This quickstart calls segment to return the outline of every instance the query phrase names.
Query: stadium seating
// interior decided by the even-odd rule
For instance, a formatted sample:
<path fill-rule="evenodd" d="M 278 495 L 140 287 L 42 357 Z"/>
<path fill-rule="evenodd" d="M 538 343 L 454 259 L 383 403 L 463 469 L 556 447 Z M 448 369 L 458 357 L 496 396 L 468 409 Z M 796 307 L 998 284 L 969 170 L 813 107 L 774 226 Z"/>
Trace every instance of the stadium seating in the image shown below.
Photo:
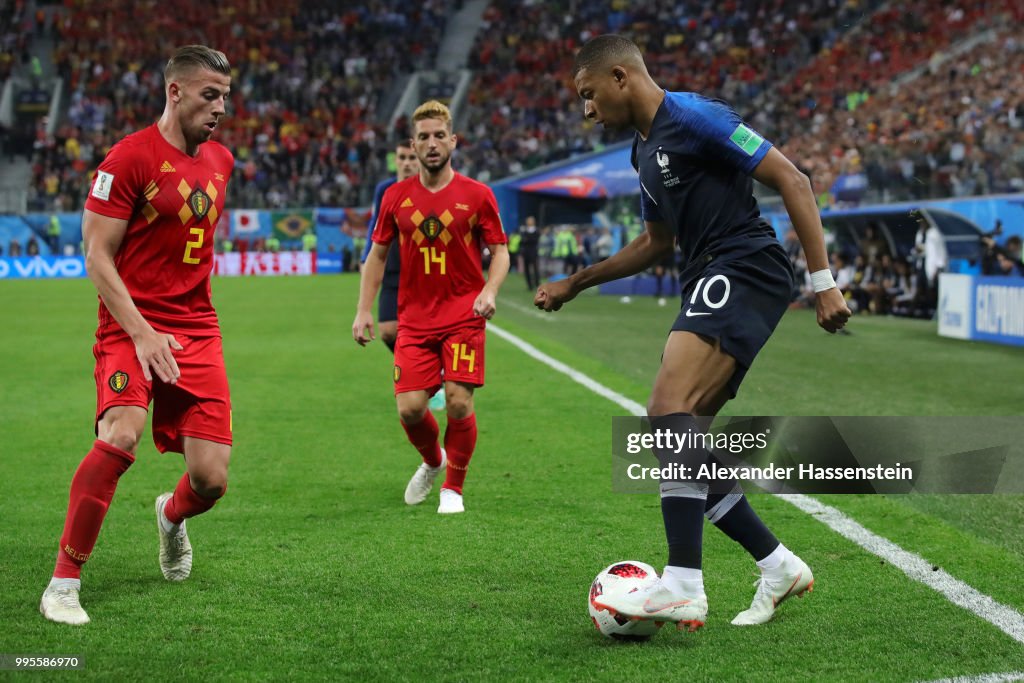
<path fill-rule="evenodd" d="M 879 198 L 886 201 L 1024 191 L 1024 159 L 1018 154 L 1007 154 L 1007 150 L 1020 149 L 1024 138 L 1024 113 L 1020 99 L 1013 96 L 1024 84 L 1024 72 L 1020 67 L 1024 45 L 1008 30 L 945 62 L 937 57 L 926 71 L 905 86 L 889 86 L 876 77 L 875 83 L 864 86 L 875 90 L 867 101 L 851 110 L 845 105 L 823 107 L 813 115 L 803 111 L 796 118 L 806 125 L 787 139 L 783 149 L 813 175 L 819 188 L 829 188 L 835 178 L 843 174 L 863 172 Z"/>
<path fill-rule="evenodd" d="M 964 8 L 922 0 L 897 6 L 871 2 L 820 0 L 764 2 L 729 0 L 710 10 L 706 3 L 659 0 L 639 6 L 619 0 L 603 0 L 568 9 L 558 3 L 493 0 L 485 13 L 468 65 L 475 71 L 455 164 L 465 174 L 489 181 L 598 148 L 623 136 L 581 123 L 581 105 L 568 79 L 573 52 L 590 36 L 620 29 L 641 42 L 656 80 L 669 89 L 693 89 L 726 99 L 811 174 L 819 191 L 826 190 L 843 174 L 864 172 L 877 199 L 916 198 L 1020 189 L 1022 160 L 997 151 L 1021 137 L 1021 106 L 1010 94 L 1020 92 L 1020 43 L 1006 34 L 938 67 L 940 54 L 989 25 L 1017 26 L 1024 16 L 1021 0 L 986 0 Z M 88 10 L 87 0 L 69 0 L 55 59 L 71 93 L 66 120 L 55 136 L 38 135 L 29 209 L 74 210 L 81 207 L 89 175 L 115 140 L 157 118 L 162 102 L 160 71 L 171 47 L 192 41 L 224 46 L 237 71 L 230 115 L 219 135 L 239 159 L 230 204 L 255 208 L 368 204 L 375 182 L 387 174 L 385 155 L 394 137 L 380 108 L 383 89 L 403 74 L 432 64 L 455 0 L 412 4 L 390 0 L 340 10 L 327 0 L 279 5 L 262 0 L 211 10 L 197 0 L 181 2 L 174 20 L 129 21 L 140 13 L 137 3 L 115 0 L 102 17 Z M 893 77 L 934 62 L 911 88 L 888 89 Z"/>
<path fill-rule="evenodd" d="M 70 0 L 55 58 L 71 92 L 67 122 L 54 138 L 42 141 L 33 166 L 34 208 L 41 210 L 81 208 L 89 173 L 115 141 L 155 120 L 162 109 L 162 69 L 171 50 L 180 44 L 202 42 L 223 48 L 236 70 L 229 117 L 218 135 L 236 154 L 238 165 L 230 198 L 231 206 L 264 207 L 368 204 L 375 182 L 386 173 L 382 151 L 387 132 L 377 119 L 382 88 L 436 54 L 446 18 L 455 2 L 437 0 L 412 6 L 399 0 L 380 0 L 364 6 L 339 5 L 327 1 L 278 3 L 263 0 L 212 7 L 197 0 L 177 2 L 173 16 L 153 10 L 159 3 L 113 0 L 101 16 L 92 11 L 88 0 Z M 152 16 L 151 22 L 139 22 L 139 16 Z"/>
<path fill-rule="evenodd" d="M 502 26 L 501 31 L 481 30 L 471 64 L 477 71 L 467 132 L 474 146 L 461 157 L 469 157 L 473 172 L 498 176 L 527 169 L 585 151 L 591 151 L 623 136 L 581 125 L 582 108 L 569 79 L 573 52 L 592 35 L 622 31 L 641 45 L 654 77 L 665 88 L 693 90 L 724 98 L 741 110 L 822 49 L 831 45 L 859 14 L 881 3 L 847 3 L 837 9 L 831 1 L 762 3 L 751 0 L 732 0 L 709 9 L 706 3 L 669 1 L 635 4 L 616 0 L 588 3 L 570 13 L 557 4 L 530 3 L 524 8 L 515 0 L 494 0 L 484 19 Z M 496 130 L 505 131 L 498 140 L 485 137 Z"/>

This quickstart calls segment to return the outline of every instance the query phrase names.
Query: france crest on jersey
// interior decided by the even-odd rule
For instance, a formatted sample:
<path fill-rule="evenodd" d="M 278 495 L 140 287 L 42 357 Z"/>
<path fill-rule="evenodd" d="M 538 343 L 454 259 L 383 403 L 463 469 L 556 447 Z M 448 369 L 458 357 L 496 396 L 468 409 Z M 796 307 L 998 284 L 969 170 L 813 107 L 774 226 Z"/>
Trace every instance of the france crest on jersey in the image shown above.
<path fill-rule="evenodd" d="M 761 216 L 753 192 L 752 173 L 773 145 L 744 123 L 736 113 L 723 102 L 687 92 L 667 92 L 657 112 L 646 140 L 635 135 L 631 161 L 639 174 L 641 186 L 641 215 L 645 221 L 664 222 L 674 231 L 686 265 L 683 272 L 692 277 L 708 259 L 721 256 L 740 257 L 778 243 L 774 230 Z"/>

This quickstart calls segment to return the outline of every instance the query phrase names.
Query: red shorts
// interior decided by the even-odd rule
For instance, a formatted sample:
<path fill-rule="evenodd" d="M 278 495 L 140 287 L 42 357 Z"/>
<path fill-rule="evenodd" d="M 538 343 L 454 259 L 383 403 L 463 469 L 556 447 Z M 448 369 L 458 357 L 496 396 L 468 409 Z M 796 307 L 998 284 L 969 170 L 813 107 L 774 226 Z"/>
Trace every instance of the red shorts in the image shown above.
<path fill-rule="evenodd" d="M 109 408 L 117 406 L 137 406 L 147 409 L 153 403 L 152 423 L 154 443 L 160 452 L 183 452 L 183 437 L 188 436 L 230 445 L 232 441 L 230 397 L 220 337 L 193 338 L 180 334 L 173 335 L 184 348 L 173 353 L 181 374 L 176 385 L 167 384 L 158 379 L 154 372 L 152 382 L 146 380 L 136 354 L 135 345 L 126 334 L 98 336 L 93 351 L 96 359 L 95 378 L 97 389 L 97 408 L 95 418 L 97 423 Z"/>
<path fill-rule="evenodd" d="M 394 374 L 395 394 L 419 390 L 425 390 L 432 393 L 440 387 L 443 381 L 455 381 L 479 387 L 484 385 L 484 366 L 485 328 L 475 327 L 464 327 L 426 335 L 415 335 L 401 330 L 396 341 Z"/>

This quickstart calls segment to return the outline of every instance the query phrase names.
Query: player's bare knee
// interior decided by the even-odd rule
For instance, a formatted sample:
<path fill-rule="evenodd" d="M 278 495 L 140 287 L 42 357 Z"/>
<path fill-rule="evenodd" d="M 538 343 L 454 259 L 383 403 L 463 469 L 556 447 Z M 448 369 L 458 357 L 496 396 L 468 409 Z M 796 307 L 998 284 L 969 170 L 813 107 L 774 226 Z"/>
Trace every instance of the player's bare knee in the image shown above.
<path fill-rule="evenodd" d="M 472 395 L 465 395 L 449 393 L 446 396 L 446 411 L 449 417 L 456 419 L 463 419 L 469 416 L 473 412 Z"/>
<path fill-rule="evenodd" d="M 427 405 L 425 402 L 423 405 L 415 404 L 407 404 L 399 407 L 399 416 L 402 423 L 408 425 L 418 424 L 425 417 L 427 410 Z"/>
<path fill-rule="evenodd" d="M 190 484 L 192 488 L 200 497 L 208 499 L 218 499 L 222 497 L 226 491 L 227 485 L 227 471 L 215 470 L 190 474 Z"/>
<path fill-rule="evenodd" d="M 123 451 L 134 454 L 137 448 L 141 434 L 133 428 L 122 423 L 114 422 L 100 435 L 101 440 Z"/>

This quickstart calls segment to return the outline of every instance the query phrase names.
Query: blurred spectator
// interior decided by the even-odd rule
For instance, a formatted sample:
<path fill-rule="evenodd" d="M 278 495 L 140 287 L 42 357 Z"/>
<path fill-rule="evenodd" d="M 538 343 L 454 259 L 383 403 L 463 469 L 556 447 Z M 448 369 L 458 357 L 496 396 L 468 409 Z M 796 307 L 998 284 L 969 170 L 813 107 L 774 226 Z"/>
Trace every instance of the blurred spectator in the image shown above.
<path fill-rule="evenodd" d="M 998 269 L 996 275 L 1019 277 L 1024 276 L 1024 265 L 1018 260 L 1014 260 L 1005 250 L 1001 250 L 997 253 Z"/>
<path fill-rule="evenodd" d="M 520 250 L 522 257 L 523 268 L 527 290 L 532 291 L 536 290 L 540 283 L 541 278 L 538 266 L 538 254 L 540 236 L 534 216 L 528 216 L 518 231 L 521 235 Z"/>
<path fill-rule="evenodd" d="M 1006 276 L 1024 275 L 1024 265 L 1021 261 L 1021 237 L 1014 235 L 1007 239 L 1005 245 L 1001 247 L 998 245 L 994 236 L 1000 234 L 999 225 L 997 229 L 983 236 L 982 241 L 981 274 L 985 275 Z"/>
<path fill-rule="evenodd" d="M 1013 235 L 1006 240 L 1005 249 L 1008 257 L 1012 260 L 1018 263 L 1022 263 L 1022 238 L 1017 235 Z"/>
<path fill-rule="evenodd" d="M 904 259 L 898 259 L 894 264 L 894 277 L 886 290 L 889 306 L 889 311 L 895 315 L 906 316 L 913 316 L 913 303 L 918 300 L 916 288 L 916 279 L 908 262 Z"/>
<path fill-rule="evenodd" d="M 848 300 L 851 298 L 850 294 L 853 283 L 855 273 L 855 269 L 853 265 L 848 264 L 844 256 L 837 251 L 832 254 L 832 269 L 837 288 L 841 291 Z"/>
<path fill-rule="evenodd" d="M 915 238 L 914 252 L 918 270 L 918 281 L 917 286 L 918 294 L 929 308 L 934 310 L 938 295 L 938 275 L 945 270 L 948 262 L 948 256 L 944 236 L 937 226 L 933 225 L 920 213 L 914 213 L 919 228 Z"/>
<path fill-rule="evenodd" d="M 555 235 L 552 256 L 554 259 L 561 260 L 563 264 L 562 274 L 567 275 L 574 275 L 577 271 L 579 263 L 578 254 L 579 250 L 576 235 L 569 225 L 562 224 Z"/>
<path fill-rule="evenodd" d="M 595 255 L 598 262 L 608 259 L 612 254 L 614 246 L 610 228 L 603 227 L 600 235 L 597 239 L 595 245 Z"/>
<path fill-rule="evenodd" d="M 866 226 L 864 236 L 860 241 L 858 245 L 859 251 L 868 263 L 872 263 L 884 255 L 889 255 L 889 246 L 879 233 L 877 225 L 873 222 L 869 222 Z"/>

